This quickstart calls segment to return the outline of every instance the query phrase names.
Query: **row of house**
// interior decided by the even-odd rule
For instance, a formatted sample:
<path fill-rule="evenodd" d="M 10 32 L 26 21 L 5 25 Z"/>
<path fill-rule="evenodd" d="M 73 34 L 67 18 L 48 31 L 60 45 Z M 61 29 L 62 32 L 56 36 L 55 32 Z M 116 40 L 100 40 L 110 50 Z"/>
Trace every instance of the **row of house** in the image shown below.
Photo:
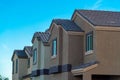
<path fill-rule="evenodd" d="M 91 10 L 75 10 L 70 20 L 66 19 L 54 19 L 51 24 L 49 28 L 49 29 L 44 32 L 35 32 L 31 41 L 32 42 L 32 46 L 26 46 L 21 50 L 14 50 L 12 58 L 12 64 L 13 62 L 12 69 L 12 80 L 120 80 L 120 12 L 107 11 Z"/>

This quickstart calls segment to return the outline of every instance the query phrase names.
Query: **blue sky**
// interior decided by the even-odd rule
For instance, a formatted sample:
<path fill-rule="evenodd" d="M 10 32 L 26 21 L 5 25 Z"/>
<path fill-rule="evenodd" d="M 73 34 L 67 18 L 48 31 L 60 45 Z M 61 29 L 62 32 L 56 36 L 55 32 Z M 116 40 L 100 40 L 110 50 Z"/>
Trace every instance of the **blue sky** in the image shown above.
<path fill-rule="evenodd" d="M 49 27 L 52 20 L 52 19 L 59 18 L 65 18 L 70 19 L 75 9 L 88 9 L 105 10 L 116 11 L 120 11 L 120 0 L 0 0 L 0 56 L 0 74 L 4 76 L 9 77 L 11 79 L 12 72 L 11 61 L 12 54 L 14 49 L 23 49 L 24 46 L 31 45 L 31 40 L 34 33 L 34 32 L 39 31 L 43 31 L 47 29 Z"/>

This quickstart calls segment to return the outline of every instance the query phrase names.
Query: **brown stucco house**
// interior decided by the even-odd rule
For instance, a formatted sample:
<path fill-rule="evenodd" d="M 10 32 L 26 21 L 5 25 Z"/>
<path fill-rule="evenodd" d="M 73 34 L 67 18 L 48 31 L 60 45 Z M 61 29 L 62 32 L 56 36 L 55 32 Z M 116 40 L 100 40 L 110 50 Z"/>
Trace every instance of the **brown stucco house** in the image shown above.
<path fill-rule="evenodd" d="M 40 80 L 92 80 L 120 80 L 120 51 L 120 42 L 119 44 L 120 39 L 119 34 L 120 36 L 120 12 L 107 11 L 91 10 L 75 10 L 72 16 L 71 20 L 67 19 L 53 19 L 51 24 L 48 30 L 44 32 L 37 32 L 33 35 L 32 42 L 32 47 L 31 56 L 29 56 L 31 60 L 30 71 L 28 71 L 28 68 L 24 67 L 25 74 L 22 74 L 21 77 L 23 76 L 23 79 Z M 17 51 L 14 51 L 12 59 L 13 63 L 13 64 L 17 64 L 15 62 L 17 58 L 27 60 L 28 58 L 28 54 L 25 58 L 18 57 Z M 13 80 L 21 80 L 19 79 L 15 79 L 16 74 L 13 74 Z M 22 52 L 18 54 L 23 54 Z M 14 73 L 14 69 L 13 67 L 13 71 Z M 25 50 L 24 53 L 26 53 Z"/>

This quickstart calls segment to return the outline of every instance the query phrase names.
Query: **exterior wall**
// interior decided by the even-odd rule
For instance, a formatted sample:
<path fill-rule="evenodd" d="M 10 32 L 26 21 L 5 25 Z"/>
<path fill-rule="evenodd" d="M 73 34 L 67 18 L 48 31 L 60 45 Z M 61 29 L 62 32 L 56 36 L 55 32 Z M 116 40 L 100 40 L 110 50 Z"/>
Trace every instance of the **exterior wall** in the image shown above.
<path fill-rule="evenodd" d="M 99 61 L 99 63 L 97 67 L 84 73 L 83 74 L 83 80 L 90 79 L 92 75 L 92 74 L 103 75 L 111 75 L 110 77 L 109 80 L 119 80 L 120 78 L 120 76 L 114 77 L 116 76 L 111 76 L 114 75 L 120 75 L 120 65 L 119 61 L 120 61 L 119 55 L 120 57 L 119 51 L 120 53 L 120 42 L 119 44 L 120 39 L 119 34 L 120 36 L 120 31 L 115 29 L 117 27 L 109 27 L 107 28 L 110 30 L 105 29 L 107 30 L 102 29 L 102 27 L 100 26 L 102 30 L 96 30 L 97 26 L 96 27 L 94 26 L 83 18 L 83 17 L 76 13 L 74 14 L 76 15 L 74 15 L 72 20 L 85 31 L 85 34 L 91 31 L 93 31 L 93 53 L 92 53 L 88 55 L 86 55 L 84 54 L 84 63 L 91 61 Z M 85 54 L 86 53 L 85 50 L 84 49 L 84 52 Z M 85 49 L 85 45 L 83 48 Z M 84 42 L 85 41 L 85 38 L 84 38 Z M 85 43 L 85 42 L 84 43 L 84 45 L 86 44 Z M 108 28 L 113 28 L 111 29 Z"/>
<path fill-rule="evenodd" d="M 50 51 L 50 46 L 45 46 L 45 51 L 44 55 L 45 59 L 44 57 L 45 64 L 44 67 L 48 69 L 49 69 L 50 65 L 50 60 L 51 56 Z"/>
<path fill-rule="evenodd" d="M 69 53 L 68 59 L 70 64 L 72 64 L 72 66 L 76 66 L 82 64 L 83 62 L 84 57 L 83 59 L 83 54 L 84 48 L 83 50 L 84 46 L 84 35 L 69 35 L 69 47 L 68 51 L 69 49 L 68 55 Z"/>
<path fill-rule="evenodd" d="M 48 69 L 50 65 L 49 62 L 51 57 L 50 52 L 50 47 L 49 46 L 45 46 L 42 41 L 41 44 L 41 49 L 40 53 L 41 57 L 40 55 L 40 61 L 39 59 L 40 63 L 40 69 Z"/>
<path fill-rule="evenodd" d="M 50 53 L 52 56 L 52 41 L 57 38 L 57 53 L 56 57 L 52 58 L 52 57 L 51 55 L 50 66 L 51 66 L 61 65 L 62 64 L 61 57 L 62 53 L 61 55 L 61 45 L 63 44 L 59 44 L 63 42 L 61 42 L 62 40 L 61 41 L 62 35 L 61 37 L 60 32 L 61 34 L 63 33 L 59 31 L 61 31 L 59 27 L 56 25 L 52 25 L 54 26 L 50 28 L 52 28 L 51 32 L 51 36 L 49 41 L 50 43 Z"/>
<path fill-rule="evenodd" d="M 49 41 L 50 43 L 50 67 L 61 65 L 62 65 L 62 27 L 61 29 L 58 25 L 54 24 L 55 25 L 52 25 L 50 32 L 51 30 L 51 36 Z M 51 55 L 52 55 L 52 41 L 57 38 L 57 53 L 56 57 L 53 58 Z M 57 73 L 59 74 L 50 74 L 49 76 L 50 80 L 58 80 L 56 79 L 65 80 L 63 79 L 62 78 L 62 73 Z"/>
<path fill-rule="evenodd" d="M 18 58 L 16 54 L 15 54 L 13 59 L 14 63 L 14 74 L 12 76 L 12 80 L 21 80 L 23 76 L 27 74 L 27 59 L 22 59 Z M 18 59 L 18 72 L 16 74 L 16 59 Z"/>
<path fill-rule="evenodd" d="M 97 60 L 100 61 L 100 64 L 97 71 L 98 71 L 99 74 L 103 74 L 116 75 L 120 75 L 120 64 L 119 62 L 120 60 L 119 55 L 120 57 L 119 51 L 120 53 L 120 44 L 119 40 L 120 42 L 120 36 L 119 38 L 120 32 L 116 31 L 96 31 L 96 50 L 95 52 L 97 56 Z M 110 69 L 113 68 L 115 69 Z"/>
<path fill-rule="evenodd" d="M 15 53 L 13 60 L 14 62 L 14 74 L 12 74 L 12 80 L 18 80 L 18 74 L 16 74 L 16 59 L 18 59 L 18 55 L 17 57 Z"/>
<path fill-rule="evenodd" d="M 95 49 L 95 42 L 96 44 L 95 39 L 95 30 L 93 25 L 89 23 L 88 24 L 88 20 L 87 22 L 83 17 L 76 13 L 74 16 L 73 20 L 84 32 L 85 30 L 84 41 L 84 52 L 83 50 L 84 58 L 84 63 L 90 62 L 91 61 L 95 61 L 96 59 L 96 55 L 94 51 Z M 88 55 L 85 54 L 87 53 L 85 49 L 86 49 L 85 46 L 86 48 L 85 44 L 86 46 L 86 34 L 90 32 L 93 31 L 93 53 Z"/>
<path fill-rule="evenodd" d="M 40 61 L 40 57 L 41 45 L 40 47 L 41 43 L 35 38 L 33 45 L 33 50 L 36 49 L 37 49 L 37 60 L 36 64 L 32 64 L 32 71 L 39 69 L 40 69 L 40 63 L 39 59 Z M 32 60 L 32 62 L 33 62 L 33 61 Z"/>
<path fill-rule="evenodd" d="M 69 46 L 68 47 L 69 44 L 68 39 L 69 39 L 68 35 L 66 31 L 63 31 L 63 35 L 62 42 L 64 42 L 60 44 L 64 45 L 62 47 L 62 55 L 63 53 L 62 58 L 62 64 L 68 64 L 69 62 L 68 57 L 69 53 L 68 55 L 69 50 L 68 52 Z"/>
<path fill-rule="evenodd" d="M 50 64 L 51 62 L 50 66 L 63 65 L 68 64 L 72 64 L 72 66 L 78 65 L 83 62 L 83 47 L 84 41 L 83 43 L 84 38 L 83 34 L 81 37 L 81 34 L 74 35 L 74 34 L 72 31 L 70 35 L 69 36 L 70 31 L 69 33 L 62 28 L 61 26 L 55 25 L 52 27 L 51 34 L 50 43 L 53 43 L 52 42 L 52 40 L 56 38 L 57 38 L 57 54 L 56 58 L 54 58 L 52 59 L 51 57 Z M 78 80 L 81 78 L 74 78 L 74 77 L 71 72 L 63 72 L 61 73 L 55 74 L 51 74 L 50 76 L 50 80 L 58 80 L 56 79 L 65 80 Z M 52 46 L 53 45 L 51 44 L 50 49 L 51 51 Z"/>
<path fill-rule="evenodd" d="M 20 79 L 22 79 L 23 76 L 27 74 L 27 59 L 18 59 L 18 74 Z"/>
<path fill-rule="evenodd" d="M 50 64 L 49 63 L 51 57 L 50 52 L 49 46 L 45 46 L 43 42 L 39 41 L 35 38 L 33 45 L 33 51 L 36 47 L 37 49 L 37 62 L 34 66 L 33 63 L 31 66 L 33 66 L 32 69 L 32 71 L 39 69 L 49 69 Z M 49 75 L 39 75 L 41 76 L 33 77 L 32 80 L 49 80 Z"/>
<path fill-rule="evenodd" d="M 30 57 L 30 66 L 31 67 L 27 68 L 27 74 L 31 74 L 33 62 L 32 57 L 26 52 L 28 57 L 27 61 Z"/>

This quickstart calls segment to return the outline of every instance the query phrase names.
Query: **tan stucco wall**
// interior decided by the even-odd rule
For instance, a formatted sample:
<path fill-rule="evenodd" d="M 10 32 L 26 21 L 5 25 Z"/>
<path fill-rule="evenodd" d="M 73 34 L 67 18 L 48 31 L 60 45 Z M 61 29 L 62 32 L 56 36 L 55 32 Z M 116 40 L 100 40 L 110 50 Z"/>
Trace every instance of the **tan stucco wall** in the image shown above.
<path fill-rule="evenodd" d="M 67 57 L 69 61 L 68 63 L 73 65 L 71 66 L 76 66 L 82 64 L 83 62 L 84 57 L 83 53 L 84 49 L 84 35 L 69 35 L 69 41 L 68 39 L 69 43 L 69 46 L 68 44 L 69 48 L 68 50 L 69 50 L 68 54 L 68 58 L 66 55 L 66 59 Z"/>
<path fill-rule="evenodd" d="M 84 52 L 83 50 L 84 58 L 84 63 L 90 62 L 91 61 L 95 61 L 96 59 L 96 55 L 94 51 L 95 47 L 95 42 L 96 44 L 95 39 L 95 35 L 96 37 L 95 32 L 95 30 L 93 25 L 91 24 L 81 16 L 77 13 L 75 15 L 74 13 L 74 18 L 72 20 L 85 32 L 84 39 Z M 85 55 L 86 51 L 85 48 L 86 50 L 85 46 L 86 48 L 85 44 L 86 46 L 85 42 L 86 44 L 85 40 L 86 42 L 86 34 L 90 32 L 93 31 L 93 54 L 87 55 Z"/>
<path fill-rule="evenodd" d="M 116 75 L 120 75 L 120 61 L 119 63 L 120 59 L 119 57 L 120 55 L 120 44 L 119 40 L 120 42 L 120 36 L 119 38 L 120 32 L 116 31 L 96 31 L 96 48 L 95 52 L 97 56 L 97 60 L 101 62 L 100 63 L 98 69 L 99 69 L 98 72 L 100 74 L 105 74 Z"/>
<path fill-rule="evenodd" d="M 51 55 L 50 66 L 54 66 L 62 64 L 61 58 L 60 54 L 61 55 L 60 53 L 61 51 L 60 47 L 61 49 L 60 45 L 61 47 L 60 41 L 63 41 L 59 39 L 61 39 L 61 35 L 59 35 L 61 30 L 60 30 L 59 26 L 58 26 L 54 24 L 51 28 L 51 36 L 49 41 L 50 43 L 50 54 L 52 54 L 52 41 L 57 38 L 57 56 L 53 58 L 52 57 Z"/>
<path fill-rule="evenodd" d="M 39 69 L 40 67 L 40 63 L 39 59 L 40 61 L 40 57 L 41 45 L 40 47 L 41 43 L 35 38 L 33 45 L 33 50 L 36 49 L 37 49 L 37 63 L 36 64 L 32 64 L 32 71 L 35 70 Z"/>
<path fill-rule="evenodd" d="M 20 58 L 22 59 L 18 58 L 19 57 L 15 54 L 13 59 L 14 63 L 14 74 L 12 76 L 12 80 L 18 80 L 22 79 L 23 76 L 27 74 L 27 59 L 24 59 Z M 15 69 L 16 71 L 16 59 L 18 59 L 18 72 L 16 73 Z"/>
<path fill-rule="evenodd" d="M 25 51 L 27 55 L 29 59 L 30 57 L 30 66 L 27 70 L 27 74 L 31 74 L 32 70 L 32 65 L 33 65 L 32 61 L 33 63 L 32 56 L 30 56 L 28 52 L 25 50 Z"/>
<path fill-rule="evenodd" d="M 18 74 L 20 79 L 23 79 L 21 78 L 27 74 L 27 64 L 28 60 L 26 59 L 18 59 L 18 64 L 19 62 L 18 67 Z"/>
<path fill-rule="evenodd" d="M 39 41 L 35 38 L 33 45 L 33 51 L 36 47 L 37 49 L 37 62 L 34 66 L 32 63 L 32 71 L 39 69 L 49 69 L 50 63 L 49 62 L 51 57 L 50 50 L 49 46 L 45 46 L 43 42 L 41 41 Z M 33 77 L 33 80 L 48 80 L 49 79 L 49 75 L 41 75 L 37 77 Z"/>

